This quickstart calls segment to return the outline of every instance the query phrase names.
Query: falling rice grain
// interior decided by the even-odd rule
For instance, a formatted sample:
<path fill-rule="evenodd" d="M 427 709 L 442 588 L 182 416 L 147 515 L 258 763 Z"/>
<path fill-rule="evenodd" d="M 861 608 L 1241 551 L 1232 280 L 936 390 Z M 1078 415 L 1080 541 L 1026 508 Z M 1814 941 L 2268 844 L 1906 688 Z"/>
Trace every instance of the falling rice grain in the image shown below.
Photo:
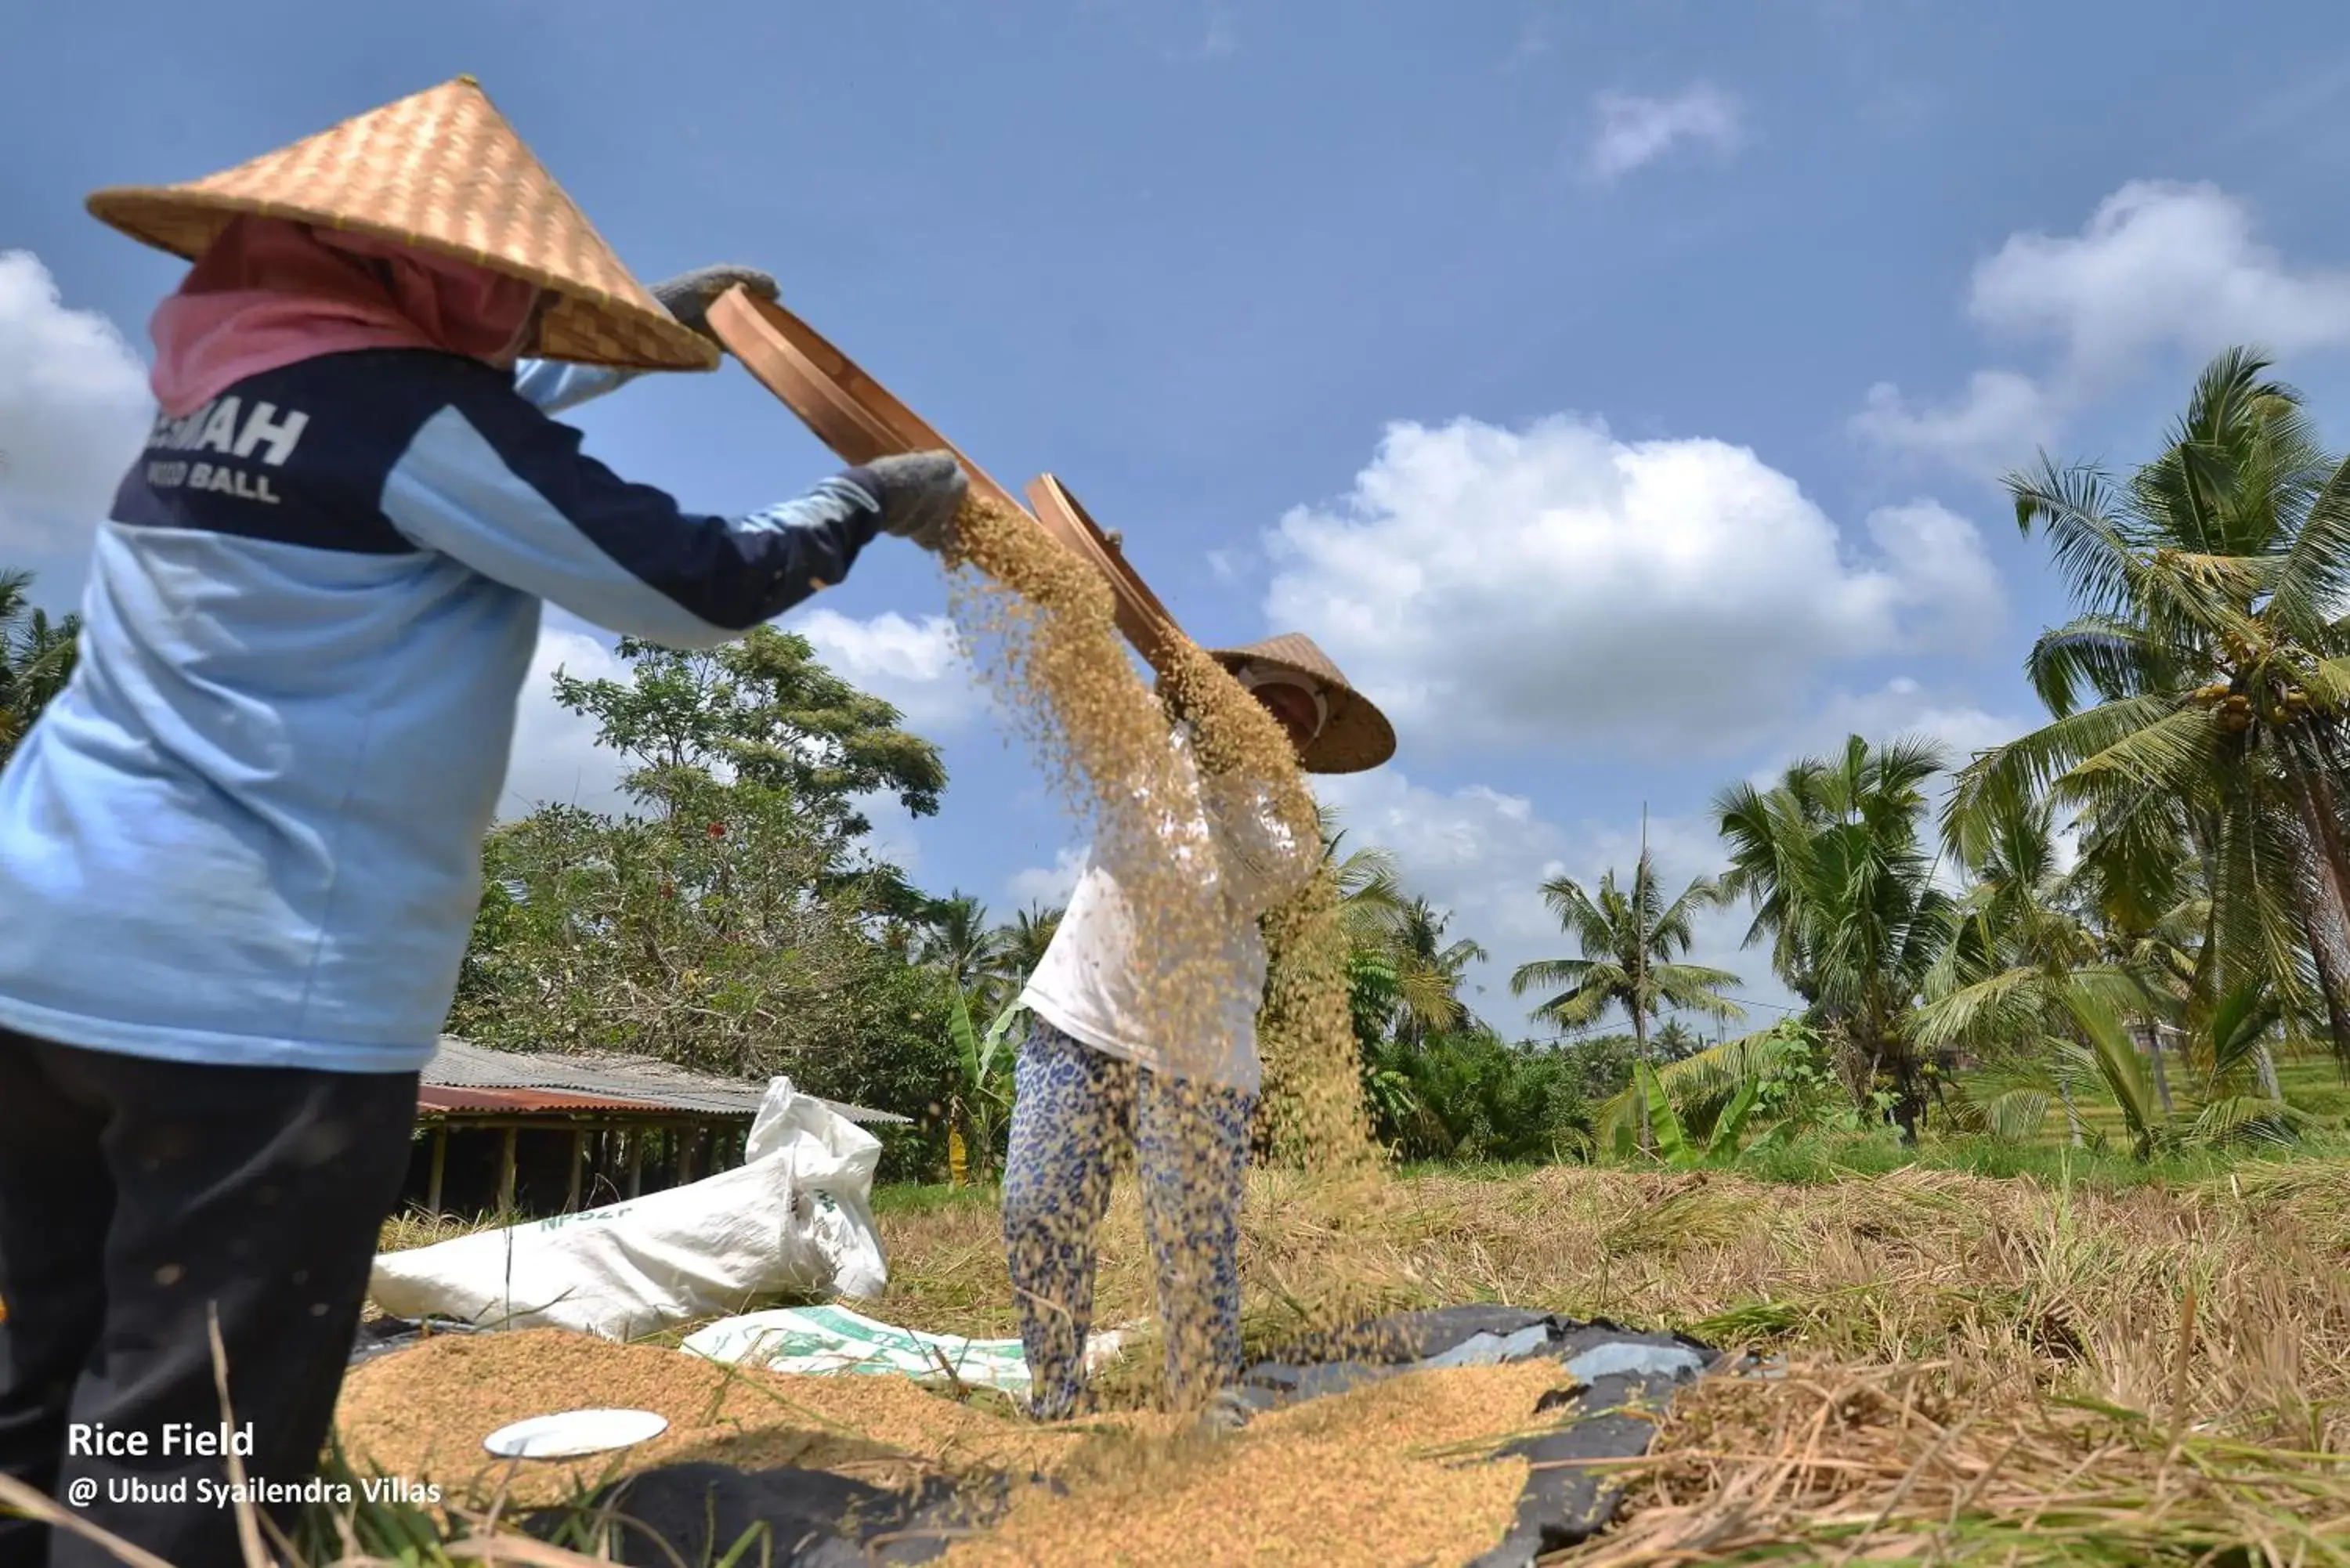
<path fill-rule="evenodd" d="M 973 496 L 961 513 L 949 598 L 954 621 L 988 691 L 1036 752 L 1052 783 L 1101 851 L 1118 852 L 1135 952 L 1153 956 L 1139 976 L 1144 1014 L 1158 1021 L 1167 1061 L 1179 1077 L 1211 1073 L 1216 1021 L 1244 980 L 1230 959 L 1235 915 L 1219 890 L 1223 879 L 1200 864 L 1215 851 L 1196 826 L 1203 818 L 1202 789 L 1254 788 L 1305 856 L 1320 847 L 1316 806 L 1285 732 L 1222 665 L 1195 645 L 1179 639 L 1155 693 L 1144 684 L 1116 628 L 1110 584 L 1018 510 Z M 1263 1119 L 1271 1150 L 1289 1163 L 1350 1165 L 1368 1154 L 1336 889 L 1326 871 L 1266 921 L 1271 970 L 1259 1024 L 1267 1073 Z M 1188 722 L 1198 775 L 1183 766 L 1169 741 L 1170 715 Z"/>
<path fill-rule="evenodd" d="M 1140 1015 L 1151 1020 L 1165 1066 L 1154 1087 L 1184 1129 L 1168 1158 L 1205 1171 L 1214 1157 L 1213 1120 L 1201 1101 L 1229 1047 L 1221 1022 L 1237 1009 L 1258 1012 L 1268 1071 L 1258 1141 L 1288 1162 L 1361 1169 L 1369 1160 L 1335 886 L 1321 861 L 1318 812 L 1284 729 L 1215 659 L 1180 637 L 1165 659 L 1157 692 L 1145 685 L 1117 629 L 1110 583 L 1016 509 L 973 496 L 960 512 L 948 598 L 960 638 L 998 707 L 1033 746 L 1057 792 L 1090 836 L 1095 854 L 1118 865 Z M 1269 982 L 1253 996 L 1233 935 L 1255 912 L 1234 906 L 1225 889 L 1236 880 L 1209 821 L 1234 810 L 1268 812 L 1286 833 L 1305 890 L 1268 920 Z M 1188 1301 L 1204 1297 L 1216 1258 L 1191 1240 L 1220 1234 L 1230 1218 L 1215 1211 L 1222 1183 L 1210 1179 L 1162 1185 L 1181 1194 L 1182 1211 L 1157 1215 L 1153 1230 L 1171 1238 L 1160 1254 L 1162 1285 Z M 1205 1314 L 1165 1314 L 1171 1403 L 1195 1404 L 1230 1372 Z M 1189 732 L 1191 764 L 1172 741 L 1178 728 Z"/>

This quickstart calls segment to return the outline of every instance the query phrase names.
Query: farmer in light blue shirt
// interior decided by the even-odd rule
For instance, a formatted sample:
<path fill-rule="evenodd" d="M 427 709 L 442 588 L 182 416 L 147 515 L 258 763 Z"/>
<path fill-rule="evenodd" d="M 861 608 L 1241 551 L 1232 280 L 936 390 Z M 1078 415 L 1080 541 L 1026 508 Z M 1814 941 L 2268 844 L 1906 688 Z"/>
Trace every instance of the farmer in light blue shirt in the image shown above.
<path fill-rule="evenodd" d="M 723 643 L 843 578 L 877 532 L 942 548 L 965 481 L 945 453 L 881 460 L 747 517 L 700 516 L 583 455 L 577 433 L 548 417 L 648 369 L 715 367 L 702 313 L 733 282 L 774 293 L 763 276 L 712 269 L 649 292 L 637 284 L 469 78 L 460 78 L 203 182 L 93 196 L 97 216 L 196 265 L 154 320 L 159 419 L 97 534 L 76 671 L 0 776 L 0 1473 L 61 1498 L 96 1488 L 82 1517 L 183 1568 L 237 1562 L 234 1511 L 203 1503 L 108 1503 L 119 1482 L 221 1481 L 223 1459 L 162 1449 L 166 1427 L 219 1423 L 208 1327 L 217 1318 L 249 1477 L 298 1484 L 315 1467 L 354 1334 L 379 1228 L 405 1179 L 419 1070 L 432 1052 L 472 925 L 481 862 L 545 600 L 616 631 L 681 648 Z M 111 1561 L 74 1535 L 0 1521 L 0 1568 Z M 81 1452 L 69 1426 L 151 1434 L 144 1454 Z"/>

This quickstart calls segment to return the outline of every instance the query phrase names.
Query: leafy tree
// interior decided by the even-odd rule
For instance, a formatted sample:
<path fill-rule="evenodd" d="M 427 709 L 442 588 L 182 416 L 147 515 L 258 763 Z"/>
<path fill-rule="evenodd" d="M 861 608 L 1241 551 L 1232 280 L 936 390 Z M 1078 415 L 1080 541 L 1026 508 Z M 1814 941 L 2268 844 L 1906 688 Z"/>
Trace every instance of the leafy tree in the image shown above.
<path fill-rule="evenodd" d="M 1679 1016 L 1667 1018 L 1651 1043 L 1651 1048 L 1657 1062 L 1667 1063 L 1685 1059 L 1702 1049 L 1702 1042 Z"/>
<path fill-rule="evenodd" d="M 616 816 L 551 805 L 494 831 L 484 846 L 485 889 L 450 1022 L 455 1033 L 510 1049 L 639 1051 L 718 1074 L 752 1079 L 785 1073 L 810 1091 L 899 1111 L 925 1123 L 921 1137 L 897 1140 L 892 1164 L 937 1153 L 961 1070 L 948 1015 L 954 988 L 946 973 L 909 963 L 909 909 L 927 909 L 899 872 L 867 851 L 858 796 L 888 789 L 913 811 L 932 810 L 944 776 L 932 747 L 898 729 L 894 710 L 847 687 L 810 659 L 804 640 L 762 630 L 739 648 L 691 656 L 625 642 L 629 680 L 556 680 L 558 700 L 599 720 L 598 742 L 636 761 L 623 785 L 647 813 Z"/>
<path fill-rule="evenodd" d="M 1639 1114 L 1641 1089 L 1659 1106 L 1659 1154 L 1671 1163 L 1689 1166 L 1740 1154 L 1750 1128 L 1769 1127 L 1764 1142 L 1814 1129 L 1857 1131 L 1863 1127 L 1863 1114 L 1849 1102 L 1836 1080 L 1828 1049 L 1815 1030 L 1802 1020 L 1790 1017 L 1760 1033 L 1741 1036 L 1638 1075 L 1647 1082 L 1622 1089 L 1600 1107 L 1594 1121 L 1597 1140 L 1622 1152 L 1629 1150 Z"/>
<path fill-rule="evenodd" d="M 1842 1064 L 1856 1106 L 1866 1107 L 1886 1081 L 1903 1137 L 1913 1141 L 1926 1105 L 1926 1080 L 1908 1035 L 1908 1015 L 1952 931 L 1955 914 L 1950 896 L 1934 883 L 1934 860 L 1919 831 L 1928 808 L 1924 786 L 1944 767 L 1944 754 L 1930 743 L 1910 741 L 1874 748 L 1856 734 L 1834 758 L 1803 758 L 1767 792 L 1742 783 L 1717 795 L 1714 813 L 1733 862 L 1721 885 L 1724 899 L 1747 898 L 1756 911 L 1746 944 L 1770 941 L 1774 971 L 1806 1001 Z"/>
<path fill-rule="evenodd" d="M 1489 951 L 1471 938 L 1445 940 L 1451 919 L 1450 912 L 1434 909 L 1424 898 L 1414 897 L 1404 906 L 1378 944 L 1389 956 L 1396 979 L 1396 1030 L 1413 1042 L 1436 1033 L 1481 1030 L 1482 1025 L 1460 998 L 1469 964 L 1490 959 Z"/>
<path fill-rule="evenodd" d="M 1697 878 L 1668 905 L 1656 880 L 1651 857 L 1644 847 L 1628 888 L 1619 888 L 1613 869 L 1604 873 L 1595 897 L 1570 877 L 1556 877 L 1543 885 L 1544 900 L 1577 945 L 1581 956 L 1534 961 L 1518 967 L 1510 980 L 1513 994 L 1559 988 L 1534 1009 L 1534 1015 L 1564 1029 L 1586 1024 L 1619 1006 L 1629 1020 L 1641 1063 L 1649 1061 L 1648 1024 L 1665 1006 L 1726 1018 L 1742 1016 L 1742 1009 L 1718 992 L 1739 982 L 1737 976 L 1726 971 L 1677 961 L 1692 945 L 1691 918 L 1697 909 L 1717 899 L 1719 891 L 1711 878 Z M 1645 1151 L 1654 1147 L 1644 1103 L 1640 1147 Z"/>
<path fill-rule="evenodd" d="M 1471 1161 L 1548 1161 L 1588 1148 L 1593 1102 L 1575 1058 L 1543 1044 L 1505 1043 L 1488 1031 L 1469 1031 L 1407 1042 L 1381 1041 L 1368 1054 L 1374 1078 L 1395 1092 L 1369 1095 L 1376 1133 L 1405 1158 Z"/>
<path fill-rule="evenodd" d="M 959 990 L 952 994 L 948 1020 L 962 1075 L 949 1107 L 951 1174 L 956 1185 L 983 1183 L 1003 1158 L 1014 1096 L 1014 1062 L 1017 1050 L 1011 1034 L 1023 1010 L 1017 1001 L 1002 1008 L 983 1033 L 973 1024 L 966 993 Z"/>
<path fill-rule="evenodd" d="M 1338 892 L 1341 918 L 1350 940 L 1357 948 L 1383 943 L 1402 918 L 1408 901 L 1394 856 L 1388 850 L 1367 846 L 1341 854 L 1347 834 L 1336 807 L 1324 804 L 1317 806 L 1325 869 L 1335 880 Z"/>
<path fill-rule="evenodd" d="M 784 792 L 815 820 L 844 838 L 860 837 L 870 828 L 857 802 L 867 795 L 891 794 L 916 817 L 935 814 L 947 777 L 937 747 L 902 729 L 897 709 L 838 679 L 819 662 L 806 638 L 762 626 L 739 641 L 714 649 L 679 651 L 623 639 L 617 651 L 630 665 L 629 680 L 581 680 L 558 670 L 554 680 L 558 703 L 598 721 L 598 742 L 631 757 L 638 764 L 625 786 L 641 800 L 663 805 L 681 782 L 718 777 Z"/>

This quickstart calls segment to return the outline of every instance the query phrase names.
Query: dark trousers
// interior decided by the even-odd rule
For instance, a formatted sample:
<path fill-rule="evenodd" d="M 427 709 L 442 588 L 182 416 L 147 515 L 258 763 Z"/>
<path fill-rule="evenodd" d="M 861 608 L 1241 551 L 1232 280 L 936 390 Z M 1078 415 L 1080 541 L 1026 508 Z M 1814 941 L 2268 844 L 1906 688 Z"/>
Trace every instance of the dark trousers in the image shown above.
<path fill-rule="evenodd" d="M 380 1224 L 396 1201 L 409 1160 L 417 1076 L 182 1064 L 61 1046 L 0 1031 L 0 1469 L 180 1568 L 238 1563 L 234 1511 L 201 1494 L 227 1483 L 224 1458 L 187 1452 L 189 1433 L 218 1435 L 223 1420 L 208 1326 L 217 1314 L 235 1424 L 252 1434 L 246 1478 L 296 1484 L 314 1474 L 353 1343 Z M 65 1531 L 0 1520 L 0 1568 L 119 1568 L 103 1549 Z M 69 1434 L 95 1434 L 144 1443 L 146 1453 L 69 1453 Z M 298 1510 L 283 1504 L 264 1510 L 286 1525 Z"/>

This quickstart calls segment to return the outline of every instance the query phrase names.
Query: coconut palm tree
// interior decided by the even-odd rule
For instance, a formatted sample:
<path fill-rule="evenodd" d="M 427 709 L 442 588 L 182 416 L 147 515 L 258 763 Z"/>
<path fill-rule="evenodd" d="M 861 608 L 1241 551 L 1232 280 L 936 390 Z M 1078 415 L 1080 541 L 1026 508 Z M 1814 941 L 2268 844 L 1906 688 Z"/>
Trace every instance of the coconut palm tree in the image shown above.
<path fill-rule="evenodd" d="M 2167 1115 L 2174 1109 L 2165 1039 L 2210 1040 L 2230 1033 L 2225 1027 L 2214 1032 L 2213 1015 L 2220 1002 L 2219 951 L 2207 846 L 2218 842 L 2219 828 L 2207 813 L 2189 813 L 2182 801 L 2170 824 L 2141 812 L 2137 840 L 2098 832 L 2094 816 L 2085 820 L 2082 862 L 2072 881 L 2099 929 L 2106 961 L 2125 965 L 2142 977 L 2160 1003 L 2158 1010 L 2124 1020 L 2147 1054 L 2155 1088 Z M 2302 1039 L 2322 1036 L 2328 1029 L 2314 983 L 2294 989 L 2293 1033 Z M 2267 1038 L 2262 1036 L 2249 1047 L 2262 1093 L 2272 1100 L 2282 1098 L 2274 1057 Z"/>
<path fill-rule="evenodd" d="M 2044 1112 L 2051 1089 L 2064 1106 L 2073 1144 L 2085 1141 L 2070 1069 L 2095 1041 L 2084 1037 L 2078 1013 L 2085 1005 L 2118 1018 L 2155 1016 L 2157 995 L 2145 973 L 2130 963 L 2109 961 L 2102 935 L 2082 913 L 2074 890 L 2062 869 L 2053 802 L 2001 794 L 1980 798 L 1970 813 L 1952 820 L 1954 849 L 1970 881 L 1951 938 L 1926 983 L 1927 998 L 1912 1020 L 1911 1037 L 1928 1050 L 1962 1045 L 2000 1062 L 2014 1085 L 1982 1107 L 1962 1106 L 2004 1136 L 2024 1136 Z"/>
<path fill-rule="evenodd" d="M 2107 901 L 2096 894 L 2109 875 L 2089 863 L 2070 877 L 2058 874 L 2050 805 L 2005 801 L 1988 804 L 1991 820 L 1969 819 L 1961 840 L 1974 884 L 1964 905 L 1964 920 L 1915 1024 L 1918 1038 L 1929 1044 L 1963 1040 L 2010 1053 L 1997 1064 L 2009 1087 L 1978 1106 L 1960 1096 L 1960 1110 L 1984 1129 L 2012 1138 L 2030 1135 L 2054 1096 L 2064 1103 L 2074 1145 L 2085 1142 L 2074 1096 L 2085 1090 L 2102 1093 L 2118 1110 L 2139 1158 L 2181 1143 L 2251 1137 L 2282 1141 L 2303 1118 L 2278 1096 L 2268 1046 L 2288 1023 L 2285 1002 L 2259 979 L 2231 988 L 2203 1008 L 2179 982 L 2200 968 L 2189 952 L 2209 900 L 2186 899 L 2150 929 L 2122 937 L 2097 930 L 2083 911 Z M 2175 1095 L 2163 1068 L 2159 1032 L 2183 1019 L 2185 1095 Z"/>
<path fill-rule="evenodd" d="M 1694 1011 L 1726 1019 L 1743 1016 L 1742 1009 L 1719 992 L 1741 982 L 1731 971 L 1678 961 L 1692 946 L 1691 919 L 1696 911 L 1718 900 L 1719 889 L 1711 878 L 1698 877 L 1668 904 L 1657 881 L 1651 856 L 1644 846 L 1628 886 L 1620 886 L 1613 868 L 1604 873 L 1595 892 L 1563 876 L 1542 885 L 1544 901 L 1580 950 L 1578 957 L 1539 960 L 1519 966 L 1510 980 L 1513 995 L 1555 989 L 1532 1014 L 1564 1030 L 1586 1025 L 1612 1008 L 1621 1008 L 1631 1023 L 1640 1070 L 1642 1152 L 1655 1147 L 1646 1078 L 1649 1071 L 1649 1024 L 1664 1009 Z"/>
<path fill-rule="evenodd" d="M 998 943 L 995 972 L 1014 991 L 1025 984 L 1042 961 L 1057 929 L 1066 910 L 1061 908 L 1048 908 L 1034 901 L 1028 909 L 1018 913 L 1011 923 L 998 927 L 993 934 Z"/>
<path fill-rule="evenodd" d="M 2350 843 L 2343 782 L 2350 753 L 2350 468 L 2324 455 L 2297 396 L 2256 352 L 2239 348 L 2219 355 L 2205 370 L 2160 453 L 2124 481 L 2091 464 L 2061 468 L 2049 459 L 2006 480 L 2022 533 L 2043 529 L 2079 614 L 2035 641 L 2026 669 L 2053 722 L 1979 758 L 1961 776 L 1950 810 L 1963 815 L 1989 791 L 2053 792 L 2061 804 L 2094 816 L 2113 854 L 2139 856 L 2182 833 L 2208 874 L 2212 938 L 2199 988 L 2205 1007 L 2254 981 L 2324 1012 L 2334 1054 L 2350 1065 Z"/>
<path fill-rule="evenodd" d="M 1912 1141 L 1925 1108 L 1925 1082 L 1908 1032 L 1908 1017 L 1953 929 L 1952 898 L 1935 883 L 1935 861 L 1919 831 L 1929 808 L 1924 788 L 1947 764 L 1939 746 L 1911 739 L 1877 747 L 1854 734 L 1834 757 L 1801 759 L 1767 792 L 1742 783 L 1717 796 L 1714 815 L 1733 861 L 1721 886 L 1724 902 L 1745 898 L 1756 910 L 1746 945 L 1771 942 L 1774 972 L 1810 1004 L 1823 1036 L 1832 1044 L 1857 1103 L 1866 1108 L 1882 1081 L 1891 1085 L 1893 1117 Z"/>
<path fill-rule="evenodd" d="M 1679 1016 L 1669 1018 L 1659 1030 L 1652 1043 L 1653 1049 L 1659 1061 L 1669 1063 L 1686 1059 L 1702 1049 L 1702 1041 Z"/>
<path fill-rule="evenodd" d="M 1413 1045 L 1431 1035 L 1477 1026 L 1477 1020 L 1460 997 L 1470 963 L 1488 960 L 1491 954 L 1475 940 L 1464 938 L 1447 942 L 1444 939 L 1451 919 L 1451 912 L 1436 910 L 1424 898 L 1414 897 L 1404 906 L 1385 943 L 1396 974 L 1397 1034 Z"/>
<path fill-rule="evenodd" d="M 53 623 L 45 610 L 30 603 L 33 575 L 22 570 L 0 571 L 0 761 L 5 761 L 49 701 L 63 689 L 74 668 L 79 624 L 78 615 L 69 614 Z"/>
<path fill-rule="evenodd" d="M 927 911 L 928 928 L 920 949 L 920 960 L 946 975 L 960 992 L 983 991 L 988 983 L 1002 978 L 1006 947 L 1005 930 L 989 925 L 986 908 L 978 898 L 956 890 L 931 904 Z"/>
<path fill-rule="evenodd" d="M 1324 873 L 1334 879 L 1338 894 L 1341 920 L 1355 946 L 1385 945 L 1402 919 L 1408 904 L 1397 862 L 1391 851 L 1369 846 L 1342 854 L 1347 832 L 1336 807 L 1321 803 L 1317 807 Z"/>

